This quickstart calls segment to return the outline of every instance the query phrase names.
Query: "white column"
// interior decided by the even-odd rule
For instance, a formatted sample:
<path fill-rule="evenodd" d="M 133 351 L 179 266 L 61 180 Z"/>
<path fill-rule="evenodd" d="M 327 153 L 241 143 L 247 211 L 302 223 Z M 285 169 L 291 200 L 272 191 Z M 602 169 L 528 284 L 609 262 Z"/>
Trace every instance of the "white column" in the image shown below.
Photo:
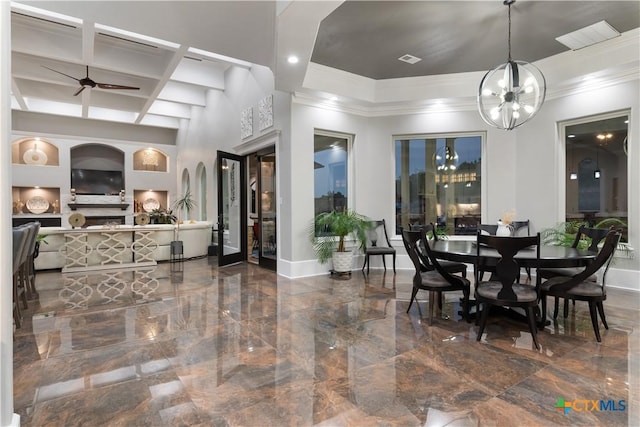
<path fill-rule="evenodd" d="M 0 173 L 0 282 L 4 285 L 12 283 L 12 263 L 13 265 L 11 218 L 12 207 L 11 192 L 11 148 L 10 144 L 11 126 L 11 37 L 10 2 L 0 0 Z M 12 286 L 0 286 L 0 426 L 19 425 L 19 416 L 13 413 L 13 325 Z"/>

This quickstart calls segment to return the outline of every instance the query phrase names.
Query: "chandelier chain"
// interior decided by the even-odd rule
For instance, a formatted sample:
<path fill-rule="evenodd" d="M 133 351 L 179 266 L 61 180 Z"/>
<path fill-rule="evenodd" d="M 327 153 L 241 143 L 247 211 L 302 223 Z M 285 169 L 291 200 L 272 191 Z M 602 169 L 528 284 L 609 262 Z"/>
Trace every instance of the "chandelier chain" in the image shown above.
<path fill-rule="evenodd" d="M 508 3 L 508 62 L 511 62 L 512 58 L 511 53 L 511 3 Z"/>

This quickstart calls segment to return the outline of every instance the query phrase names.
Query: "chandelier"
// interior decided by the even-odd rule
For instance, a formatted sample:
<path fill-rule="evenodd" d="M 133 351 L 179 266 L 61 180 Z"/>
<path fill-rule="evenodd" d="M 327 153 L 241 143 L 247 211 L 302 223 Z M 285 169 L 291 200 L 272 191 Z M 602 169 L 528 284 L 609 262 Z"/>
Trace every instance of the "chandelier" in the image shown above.
<path fill-rule="evenodd" d="M 529 120 L 538 112 L 544 101 L 546 90 L 546 84 L 544 76 L 537 67 L 524 61 L 513 60 L 511 56 L 511 5 L 517 0 L 504 0 L 503 4 L 508 6 L 508 61 L 485 74 L 480 84 L 477 100 L 479 112 L 483 120 L 488 124 L 499 129 L 510 130 L 522 125 Z"/>

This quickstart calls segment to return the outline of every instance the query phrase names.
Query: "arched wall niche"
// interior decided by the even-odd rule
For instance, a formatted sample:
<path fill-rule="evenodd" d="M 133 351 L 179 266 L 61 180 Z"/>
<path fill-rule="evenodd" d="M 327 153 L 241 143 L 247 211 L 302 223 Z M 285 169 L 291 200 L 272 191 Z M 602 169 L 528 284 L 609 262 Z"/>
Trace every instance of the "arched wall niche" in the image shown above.
<path fill-rule="evenodd" d="M 126 188 L 125 157 L 122 150 L 103 144 L 82 144 L 70 149 L 71 187 L 80 195 L 117 195 Z"/>
<path fill-rule="evenodd" d="M 146 148 L 136 151 L 133 155 L 133 169 L 137 171 L 168 172 L 168 165 L 169 157 L 163 152 L 153 148 Z"/>
<path fill-rule="evenodd" d="M 96 170 L 119 171 L 124 172 L 124 151 L 104 144 L 83 144 L 71 148 L 70 153 L 70 165 L 72 169 L 91 169 Z"/>
<path fill-rule="evenodd" d="M 196 207 L 198 212 L 199 220 L 207 220 L 207 200 L 206 196 L 207 190 L 207 180 L 206 167 L 201 161 L 196 168 L 196 185 L 194 197 L 196 201 L 197 205 Z"/>
<path fill-rule="evenodd" d="M 29 137 L 16 140 L 12 144 L 12 164 L 23 164 L 45 166 L 59 166 L 59 150 L 57 146 L 45 138 L 37 137 Z"/>

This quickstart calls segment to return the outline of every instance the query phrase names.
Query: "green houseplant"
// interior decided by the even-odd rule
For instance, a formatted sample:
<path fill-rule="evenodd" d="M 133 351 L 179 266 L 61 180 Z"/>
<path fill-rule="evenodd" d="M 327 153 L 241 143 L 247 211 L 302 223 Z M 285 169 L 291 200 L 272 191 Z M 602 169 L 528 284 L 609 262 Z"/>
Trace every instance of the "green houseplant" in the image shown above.
<path fill-rule="evenodd" d="M 196 203 L 192 196 L 189 185 L 188 184 L 183 195 L 183 196 L 175 201 L 173 207 L 177 212 L 177 221 L 175 241 L 179 239 L 179 232 L 180 224 L 182 223 L 181 216 L 184 211 L 189 218 L 191 212 L 196 205 Z"/>
<path fill-rule="evenodd" d="M 351 210 L 338 211 L 334 210 L 330 212 L 324 212 L 317 215 L 309 228 L 309 237 L 312 243 L 319 262 L 323 264 L 333 259 L 334 272 L 344 272 L 351 271 L 352 263 L 352 252 L 347 250 L 345 242 L 347 237 L 351 236 L 355 241 L 359 250 L 364 250 L 366 246 L 367 231 L 370 227 L 370 219 L 363 215 Z"/>
<path fill-rule="evenodd" d="M 577 234 L 579 227 L 583 225 L 590 227 L 589 223 L 585 221 L 569 221 L 558 223 L 556 226 L 542 230 L 541 235 L 543 243 L 547 245 L 556 246 L 563 246 L 568 247 L 572 246 Z M 612 226 L 618 228 L 627 228 L 626 222 L 617 218 L 605 218 L 594 224 L 593 228 L 607 228 Z M 617 249 L 627 254 L 634 250 L 626 243 L 620 242 Z M 585 238 L 578 243 L 578 249 L 585 249 L 589 247 L 591 243 L 590 238 Z"/>

